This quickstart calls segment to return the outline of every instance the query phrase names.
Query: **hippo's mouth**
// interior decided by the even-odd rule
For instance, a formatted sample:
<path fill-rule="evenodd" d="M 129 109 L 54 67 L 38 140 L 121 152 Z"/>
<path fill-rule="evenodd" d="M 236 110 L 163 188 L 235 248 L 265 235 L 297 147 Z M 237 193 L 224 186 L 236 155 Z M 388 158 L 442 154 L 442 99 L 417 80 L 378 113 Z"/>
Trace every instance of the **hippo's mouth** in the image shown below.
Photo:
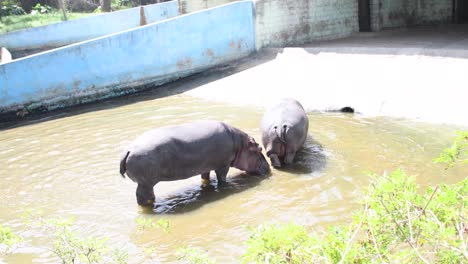
<path fill-rule="evenodd" d="M 271 148 L 272 149 L 267 150 L 266 154 L 269 158 L 271 156 L 269 155 L 276 154 L 280 159 L 284 158 L 284 157 L 286 153 L 286 145 L 283 143 L 278 142 L 274 145 L 276 146 Z"/>
<path fill-rule="evenodd" d="M 260 164 L 258 168 L 258 174 L 262 175 L 263 176 L 268 175 L 266 174 L 270 173 L 270 167 L 264 156 L 262 155 L 259 159 Z"/>

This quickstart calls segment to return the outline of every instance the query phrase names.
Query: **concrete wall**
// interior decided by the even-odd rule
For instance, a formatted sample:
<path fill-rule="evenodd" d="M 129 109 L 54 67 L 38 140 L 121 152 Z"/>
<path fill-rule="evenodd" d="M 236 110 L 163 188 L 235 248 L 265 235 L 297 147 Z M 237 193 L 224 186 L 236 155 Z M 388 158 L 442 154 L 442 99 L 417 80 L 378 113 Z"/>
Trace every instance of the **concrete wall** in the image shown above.
<path fill-rule="evenodd" d="M 0 112 L 10 112 L 20 110 L 24 107 L 28 111 L 34 111 L 38 109 L 50 110 L 56 108 L 114 96 L 125 93 L 129 93 L 147 84 L 161 84 L 211 67 L 247 56 L 255 50 L 253 3 L 249 1 L 242 1 L 182 16 L 115 34 L 49 51 L 0 65 Z"/>
<path fill-rule="evenodd" d="M 239 1 L 237 0 L 180 0 L 180 7 L 181 13 L 185 14 L 205 9 L 214 7 L 232 2 Z"/>
<path fill-rule="evenodd" d="M 97 15 L 85 18 L 58 23 L 45 26 L 26 29 L 12 32 L 0 35 L 0 46 L 4 46 L 11 51 L 20 50 L 41 49 L 62 46 L 110 34 L 140 26 L 140 7 L 104 14 Z M 178 15 L 178 1 L 171 1 L 169 2 L 145 6 L 143 7 L 146 23 L 151 23 L 174 17 Z"/>
<path fill-rule="evenodd" d="M 309 41 L 338 38 L 347 36 L 354 32 L 358 31 L 357 1 L 353 0 L 256 0 L 256 39 L 257 49 L 265 47 L 281 47 L 293 45 L 299 45 Z"/>
<path fill-rule="evenodd" d="M 371 0 L 371 25 L 373 30 L 376 31 L 387 28 L 393 28 L 428 24 L 447 23 L 452 20 L 453 13 L 453 0 Z"/>

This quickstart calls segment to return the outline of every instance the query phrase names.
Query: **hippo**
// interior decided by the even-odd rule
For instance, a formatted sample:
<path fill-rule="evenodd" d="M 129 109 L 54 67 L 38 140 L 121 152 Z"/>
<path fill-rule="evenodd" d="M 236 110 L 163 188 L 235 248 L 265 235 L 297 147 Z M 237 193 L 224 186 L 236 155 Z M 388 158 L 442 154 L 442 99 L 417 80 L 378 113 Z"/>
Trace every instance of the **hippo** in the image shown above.
<path fill-rule="evenodd" d="M 272 107 L 267 110 L 264 115 L 261 122 L 262 142 L 267 154 L 271 161 L 273 167 L 278 168 L 282 167 L 282 165 L 288 165 L 292 163 L 297 152 L 303 145 L 307 137 L 309 122 L 303 107 L 298 101 L 290 98 L 284 98 Z"/>
<path fill-rule="evenodd" d="M 228 172 L 231 167 L 254 174 L 267 175 L 270 170 L 268 162 L 262 153 L 262 148 L 256 143 L 255 139 L 239 129 L 217 121 L 196 121 L 189 123 L 172 126 L 168 126 L 148 131 L 137 138 L 126 150 L 120 162 L 120 173 L 125 179 L 125 174 L 132 180 L 137 183 L 136 193 L 137 203 L 142 206 L 154 205 L 155 199 L 153 187 L 160 181 L 174 181 L 189 178 L 200 174 L 203 181 L 209 181 L 210 171 L 214 170 L 218 180 L 218 184 L 224 183 Z"/>

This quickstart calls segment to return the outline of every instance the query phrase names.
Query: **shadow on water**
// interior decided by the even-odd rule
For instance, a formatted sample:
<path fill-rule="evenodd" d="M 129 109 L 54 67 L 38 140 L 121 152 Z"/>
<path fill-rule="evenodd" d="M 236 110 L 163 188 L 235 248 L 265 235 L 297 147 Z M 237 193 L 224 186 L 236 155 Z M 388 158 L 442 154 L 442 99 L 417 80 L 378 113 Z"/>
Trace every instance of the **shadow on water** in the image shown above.
<path fill-rule="evenodd" d="M 314 139 L 311 135 L 308 135 L 303 147 L 298 151 L 294 159 L 293 164 L 282 168 L 278 168 L 277 170 L 299 174 L 308 174 L 320 171 L 325 168 L 327 162 L 326 155 L 321 144 Z"/>
<path fill-rule="evenodd" d="M 244 173 L 240 173 L 229 177 L 228 176 L 226 184 L 218 185 L 216 180 L 212 180 L 209 186 L 203 187 L 201 185 L 192 185 L 180 190 L 176 193 L 166 198 L 158 198 L 158 194 L 156 193 L 157 200 L 154 208 L 142 208 L 142 213 L 147 214 L 180 214 L 190 212 L 198 209 L 207 204 L 221 200 L 231 195 L 245 191 L 258 185 L 262 181 L 270 177 L 270 175 L 265 176 L 251 175 Z M 278 170 L 299 174 L 308 174 L 321 171 L 325 168 L 327 161 L 325 152 L 321 144 L 314 139 L 311 135 L 309 135 L 302 149 L 298 151 L 293 164 Z"/>
<path fill-rule="evenodd" d="M 251 175 L 244 173 L 241 173 L 228 177 L 226 184 L 218 185 L 216 180 L 211 181 L 210 185 L 203 187 L 199 185 L 180 190 L 178 193 L 164 199 L 157 199 L 156 204 L 153 210 L 145 208 L 142 213 L 151 214 L 180 214 L 189 212 L 198 209 L 206 204 L 221 200 L 231 195 L 245 191 L 256 186 L 269 177 L 269 175 L 265 176 Z"/>

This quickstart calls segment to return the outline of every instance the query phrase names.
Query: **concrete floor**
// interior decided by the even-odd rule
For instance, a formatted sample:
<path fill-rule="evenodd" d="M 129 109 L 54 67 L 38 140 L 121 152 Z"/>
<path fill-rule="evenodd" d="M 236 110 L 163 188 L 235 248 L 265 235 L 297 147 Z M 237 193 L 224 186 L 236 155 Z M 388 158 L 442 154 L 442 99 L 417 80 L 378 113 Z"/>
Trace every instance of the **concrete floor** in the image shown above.
<path fill-rule="evenodd" d="M 282 97 L 296 97 L 308 111 L 338 109 L 345 106 L 353 107 L 358 112 L 367 116 L 383 116 L 404 117 L 429 122 L 457 124 L 468 127 L 468 25 L 446 25 L 434 27 L 424 27 L 386 31 L 375 33 L 360 33 L 345 39 L 308 44 L 302 47 L 293 47 L 281 49 L 265 49 L 227 70 L 214 80 L 200 81 L 201 85 L 187 89 L 186 94 L 207 99 L 239 104 L 267 106 L 276 99 Z"/>

